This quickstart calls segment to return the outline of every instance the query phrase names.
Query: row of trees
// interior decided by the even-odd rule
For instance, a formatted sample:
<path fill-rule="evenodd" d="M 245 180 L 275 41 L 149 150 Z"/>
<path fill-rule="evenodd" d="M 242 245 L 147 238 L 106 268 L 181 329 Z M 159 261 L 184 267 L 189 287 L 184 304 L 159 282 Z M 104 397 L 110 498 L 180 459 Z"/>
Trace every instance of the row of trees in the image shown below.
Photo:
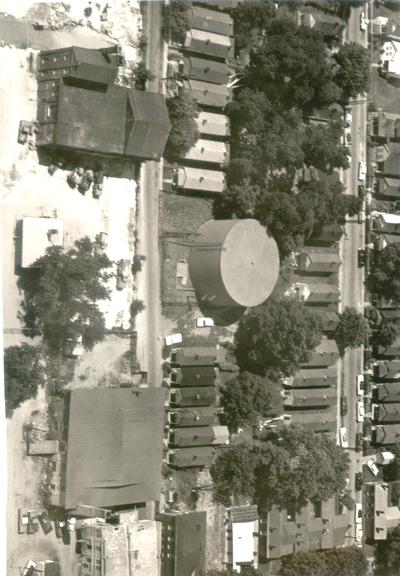
<path fill-rule="evenodd" d="M 345 482 L 348 472 L 349 459 L 346 453 L 329 438 L 323 435 L 315 435 L 300 427 L 292 426 L 283 426 L 275 430 L 269 430 L 259 435 L 259 439 L 251 444 L 237 444 L 220 452 L 210 470 L 214 485 L 215 498 L 228 506 L 235 498 L 244 497 L 256 502 L 259 506 L 264 507 L 274 503 L 285 508 L 291 505 L 299 510 L 309 500 L 325 500 L 336 492 L 345 490 Z"/>

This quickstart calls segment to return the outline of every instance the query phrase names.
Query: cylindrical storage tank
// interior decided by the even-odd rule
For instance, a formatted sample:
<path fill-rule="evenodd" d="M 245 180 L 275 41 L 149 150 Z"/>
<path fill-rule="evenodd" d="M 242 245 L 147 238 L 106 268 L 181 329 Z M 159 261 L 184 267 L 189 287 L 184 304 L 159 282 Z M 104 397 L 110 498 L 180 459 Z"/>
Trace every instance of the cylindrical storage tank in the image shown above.
<path fill-rule="evenodd" d="M 213 307 L 250 307 L 257 306 L 266 300 L 271 293 L 278 279 L 280 262 L 278 249 L 275 240 L 267 234 L 265 228 L 256 220 L 250 219 L 242 220 L 210 220 L 201 226 L 190 252 L 189 267 L 191 281 L 196 293 L 199 304 L 203 303 Z"/>

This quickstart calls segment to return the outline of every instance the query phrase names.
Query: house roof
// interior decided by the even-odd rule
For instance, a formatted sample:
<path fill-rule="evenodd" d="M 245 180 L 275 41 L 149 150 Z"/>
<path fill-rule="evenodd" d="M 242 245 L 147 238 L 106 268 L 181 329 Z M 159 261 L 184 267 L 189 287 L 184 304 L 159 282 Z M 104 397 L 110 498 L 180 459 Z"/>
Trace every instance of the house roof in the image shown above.
<path fill-rule="evenodd" d="M 228 14 L 221 12 L 198 6 L 191 6 L 191 27 L 194 28 L 219 34 L 230 35 L 233 33 L 233 20 Z"/>
<path fill-rule="evenodd" d="M 163 153 L 170 127 L 167 110 L 164 98 L 159 94 L 146 91 L 138 91 L 115 85 L 111 86 L 104 92 L 68 85 L 61 80 L 58 104 L 58 110 L 54 144 L 61 147 L 84 150 L 93 153 L 134 157 L 146 159 L 158 159 Z"/>
<path fill-rule="evenodd" d="M 187 347 L 181 348 L 174 349 L 171 353 L 171 363 L 181 366 L 213 366 L 222 361 L 224 356 L 223 352 L 221 349 L 214 347 Z"/>
<path fill-rule="evenodd" d="M 326 424 L 332 423 L 336 424 L 336 420 L 337 416 L 335 410 L 329 407 L 324 409 L 314 409 L 310 408 L 305 410 L 299 411 L 294 411 L 290 412 L 293 424 L 298 424 L 303 426 L 307 426 L 309 424 L 314 424 L 320 426 L 324 428 Z"/>
<path fill-rule="evenodd" d="M 400 176 L 400 144 L 391 142 L 385 146 L 389 153 L 386 158 L 383 159 L 384 164 L 382 172 L 386 175 L 393 175 Z"/>
<path fill-rule="evenodd" d="M 216 399 L 216 389 L 213 387 L 188 387 L 184 388 L 178 388 L 174 390 L 173 395 L 170 400 L 171 404 L 179 406 L 209 406 L 214 404 Z"/>
<path fill-rule="evenodd" d="M 44 563 L 44 576 L 60 576 L 60 567 L 58 563 L 58 562 L 49 561 Z"/>
<path fill-rule="evenodd" d="M 400 423 L 400 402 L 395 403 L 387 403 L 378 405 L 374 412 L 374 417 L 380 421 Z"/>
<path fill-rule="evenodd" d="M 218 373 L 218 369 L 212 366 L 183 366 L 176 369 L 177 375 L 176 382 L 180 387 L 203 386 L 213 386 L 219 377 Z"/>
<path fill-rule="evenodd" d="M 400 402 L 400 381 L 395 382 L 387 382 L 380 384 L 374 388 L 373 395 L 374 398 L 383 402 Z"/>
<path fill-rule="evenodd" d="M 309 26 L 325 35 L 335 35 L 339 34 L 344 30 L 346 23 L 340 17 L 319 10 L 312 7 L 302 6 L 299 12 L 303 13 L 305 17 L 304 24 Z"/>
<path fill-rule="evenodd" d="M 336 312 L 328 310 L 326 306 L 313 306 L 312 313 L 318 314 L 321 319 L 322 327 L 323 331 L 327 332 L 331 332 L 336 329 L 339 321 L 338 315 Z"/>
<path fill-rule="evenodd" d="M 387 357 L 395 357 L 400 356 L 400 337 L 398 337 L 390 346 L 386 348 L 383 346 L 378 346 L 378 353 L 380 356 Z"/>
<path fill-rule="evenodd" d="M 189 90 L 192 97 L 200 106 L 208 106 L 214 108 L 224 108 L 228 103 L 231 97 L 231 93 L 226 85 L 220 85 L 191 79 L 184 83 L 186 90 Z"/>
<path fill-rule="evenodd" d="M 378 444 L 394 444 L 400 441 L 400 424 L 386 424 L 384 425 L 378 425 L 374 427 L 372 437 L 373 441 Z"/>
<path fill-rule="evenodd" d="M 176 427 L 205 426 L 209 425 L 214 423 L 215 419 L 215 411 L 214 407 L 196 407 L 189 409 L 179 409 L 179 408 L 171 410 L 170 413 L 174 415 L 174 420 L 173 425 Z"/>
<path fill-rule="evenodd" d="M 191 149 L 186 153 L 185 158 L 187 160 L 210 163 L 221 164 L 229 160 L 229 144 L 227 143 L 204 139 L 198 139 Z"/>
<path fill-rule="evenodd" d="M 202 192 L 222 193 L 225 188 L 225 172 L 214 170 L 206 170 L 198 168 L 186 167 L 180 167 L 178 170 L 178 179 L 177 186 L 184 189 Z"/>
<path fill-rule="evenodd" d="M 395 198 L 400 198 L 400 179 L 381 176 L 377 178 L 378 186 L 378 195 L 385 196 Z"/>
<path fill-rule="evenodd" d="M 177 428 L 170 432 L 170 436 L 169 445 L 176 447 L 182 447 L 207 446 L 212 444 L 214 436 L 213 430 L 211 426 L 202 426 L 204 427 Z"/>
<path fill-rule="evenodd" d="M 162 573 L 166 576 L 200 576 L 206 567 L 207 539 L 207 514 L 204 510 L 203 512 L 190 512 L 173 515 L 167 514 L 162 516 L 168 520 L 168 524 L 174 525 L 174 540 L 173 553 L 163 555 L 162 562 Z"/>
<path fill-rule="evenodd" d="M 375 363 L 374 368 L 374 376 L 377 378 L 390 380 L 393 379 L 400 379 L 400 360 L 389 360 L 385 361 L 379 361 Z"/>
<path fill-rule="evenodd" d="M 301 269 L 324 272 L 335 272 L 339 267 L 341 262 L 339 254 L 336 252 L 330 252 L 328 251 L 320 252 L 308 250 L 300 253 L 298 260 L 299 268 Z"/>
<path fill-rule="evenodd" d="M 182 448 L 176 449 L 170 452 L 169 459 L 171 465 L 181 468 L 192 467 L 200 467 L 209 466 L 212 464 L 215 452 L 215 448 L 206 446 L 208 447 L 202 447 Z"/>
<path fill-rule="evenodd" d="M 188 56 L 184 58 L 184 74 L 194 79 L 217 84 L 226 84 L 229 79 L 229 70 L 228 65 L 224 62 L 217 62 L 212 60 L 208 60 L 193 56 Z"/>
<path fill-rule="evenodd" d="M 90 49 L 74 46 L 71 49 L 74 57 L 76 69 L 68 75 L 87 81 L 96 82 L 102 84 L 113 84 L 117 78 L 118 72 L 118 66 L 116 60 L 112 61 L 103 51 L 95 49 Z"/>
<path fill-rule="evenodd" d="M 288 385 L 295 388 L 305 388 L 316 387 L 320 388 L 330 386 L 335 386 L 337 382 L 337 368 L 333 366 L 326 368 L 303 368 L 296 372 L 294 376 L 288 379 Z"/>
<path fill-rule="evenodd" d="M 84 388 L 69 391 L 68 414 L 68 446 L 66 464 L 64 508 L 70 509 L 82 504 L 100 507 L 117 506 L 159 499 L 161 480 L 162 445 L 165 392 L 163 388 L 136 389 L 128 388 Z"/>
<path fill-rule="evenodd" d="M 213 136 L 226 137 L 230 135 L 230 130 L 229 119 L 226 115 L 222 114 L 200 111 L 198 115 L 195 119 L 196 124 L 200 134 L 204 134 Z"/>
<path fill-rule="evenodd" d="M 328 367 L 335 363 L 339 357 L 339 352 L 335 340 L 323 338 L 319 346 L 317 346 L 310 356 L 309 361 L 302 367 L 320 366 L 324 366 Z"/>
<path fill-rule="evenodd" d="M 285 407 L 296 408 L 300 408 L 316 406 L 331 406 L 336 404 L 336 399 L 337 397 L 335 388 L 319 388 L 301 389 L 295 388 L 291 390 L 285 390 L 284 403 Z"/>
<path fill-rule="evenodd" d="M 226 59 L 233 55 L 233 41 L 231 37 L 202 30 L 192 29 L 187 31 L 184 46 L 188 50 L 222 59 Z"/>
<path fill-rule="evenodd" d="M 228 511 L 230 516 L 231 522 L 235 523 L 238 522 L 253 522 L 259 519 L 258 508 L 257 510 L 257 505 L 246 505 L 244 506 L 240 506 L 229 508 Z"/>

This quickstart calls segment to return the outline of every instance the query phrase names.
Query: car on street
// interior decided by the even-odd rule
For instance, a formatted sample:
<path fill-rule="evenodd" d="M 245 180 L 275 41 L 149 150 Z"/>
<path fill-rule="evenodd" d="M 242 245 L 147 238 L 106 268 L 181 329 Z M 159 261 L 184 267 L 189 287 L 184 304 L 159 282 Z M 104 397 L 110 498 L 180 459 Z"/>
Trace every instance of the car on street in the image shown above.
<path fill-rule="evenodd" d="M 355 506 L 354 510 L 355 514 L 355 523 L 358 524 L 362 524 L 362 504 L 360 503 L 356 503 Z"/>
<path fill-rule="evenodd" d="M 369 21 L 368 20 L 366 16 L 365 12 L 361 12 L 360 15 L 360 27 L 361 31 L 365 31 L 367 30 Z"/>
<path fill-rule="evenodd" d="M 66 527 L 67 531 L 72 532 L 74 529 L 75 531 L 76 523 L 76 517 L 72 516 L 71 516 L 67 518 L 67 522 Z"/>
<path fill-rule="evenodd" d="M 363 531 L 362 526 L 361 524 L 357 524 L 356 527 L 356 532 L 355 539 L 357 543 L 361 543 L 363 539 Z"/>
<path fill-rule="evenodd" d="M 363 482 L 363 477 L 362 472 L 356 472 L 355 477 L 355 491 L 359 492 L 362 488 Z"/>
<path fill-rule="evenodd" d="M 345 427 L 341 427 L 339 430 L 340 444 L 342 448 L 348 448 L 349 446 L 348 438 L 347 433 L 347 428 Z"/>
<path fill-rule="evenodd" d="M 36 562 L 30 559 L 31 560 L 28 560 L 24 568 L 23 569 L 21 573 L 20 571 L 21 576 L 32 576 L 36 571 L 36 566 L 37 566 Z"/>
<path fill-rule="evenodd" d="M 357 389 L 357 395 L 359 396 L 363 396 L 364 394 L 364 375 L 360 374 L 358 374 L 356 379 Z"/>
<path fill-rule="evenodd" d="M 53 527 L 48 517 L 48 513 L 45 509 L 41 514 L 38 515 L 38 518 L 43 531 L 46 535 L 50 533 L 53 529 Z"/>
<path fill-rule="evenodd" d="M 63 534 L 63 533 L 65 530 L 66 525 L 65 521 L 64 521 L 57 519 L 55 521 L 55 533 L 57 538 L 62 538 Z"/>
<path fill-rule="evenodd" d="M 374 476 L 378 476 L 379 474 L 379 469 L 375 462 L 371 459 L 370 458 L 367 462 L 367 465 L 369 469 Z"/>
<path fill-rule="evenodd" d="M 365 249 L 360 248 L 358 251 L 357 258 L 358 256 L 358 267 L 361 268 L 365 266 L 367 258 L 367 254 Z"/>
<path fill-rule="evenodd" d="M 196 323 L 197 327 L 210 327 L 214 326 L 214 321 L 212 318 L 204 317 L 199 317 L 201 318 L 197 318 Z"/>
<path fill-rule="evenodd" d="M 170 346 L 175 345 L 173 344 L 178 344 L 182 343 L 182 334 L 178 333 L 170 335 L 169 335 L 165 337 L 165 345 Z"/>
<path fill-rule="evenodd" d="M 29 520 L 27 528 L 27 533 L 29 534 L 33 534 L 38 532 L 40 526 L 36 511 L 33 511 L 33 510 L 28 512 L 29 516 Z"/>
<path fill-rule="evenodd" d="M 362 452 L 363 448 L 363 434 L 359 432 L 357 432 L 355 436 L 355 451 L 358 452 Z"/>
<path fill-rule="evenodd" d="M 341 416 L 343 416 L 347 415 L 348 411 L 348 402 L 347 397 L 343 396 L 341 396 L 340 401 L 340 410 Z"/>
<path fill-rule="evenodd" d="M 361 181 L 365 181 L 366 177 L 366 166 L 365 162 L 361 161 L 359 161 L 358 166 L 358 180 Z"/>
<path fill-rule="evenodd" d="M 356 418 L 357 422 L 363 422 L 365 414 L 364 405 L 365 404 L 361 401 L 357 401 L 356 404 Z"/>
<path fill-rule="evenodd" d="M 116 281 L 116 286 L 117 290 L 121 290 L 126 287 L 128 282 L 131 265 L 130 261 L 126 259 L 122 259 L 117 262 Z"/>
<path fill-rule="evenodd" d="M 344 118 L 344 124 L 345 128 L 350 128 L 352 124 L 352 111 L 351 107 L 347 107 L 345 111 Z"/>
<path fill-rule="evenodd" d="M 19 508 L 18 511 L 18 533 L 23 534 L 21 533 L 26 533 L 29 522 L 29 514 L 28 512 L 24 512 L 23 509 Z"/>

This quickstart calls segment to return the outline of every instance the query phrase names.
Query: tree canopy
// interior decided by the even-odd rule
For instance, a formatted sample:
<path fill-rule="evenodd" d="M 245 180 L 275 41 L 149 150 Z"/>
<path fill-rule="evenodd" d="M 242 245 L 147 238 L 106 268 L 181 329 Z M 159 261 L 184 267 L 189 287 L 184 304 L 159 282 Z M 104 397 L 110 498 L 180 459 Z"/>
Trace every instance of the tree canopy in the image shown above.
<path fill-rule="evenodd" d="M 389 244 L 371 259 L 371 270 L 367 280 L 367 286 L 372 293 L 388 301 L 392 301 L 396 304 L 400 303 L 400 244 Z"/>
<path fill-rule="evenodd" d="M 282 411 L 282 400 L 280 394 L 280 385 L 262 377 L 244 371 L 232 379 L 227 381 L 221 391 L 221 405 L 224 411 L 223 418 L 224 422 L 228 427 L 231 432 L 236 432 L 240 426 L 256 424 L 258 420 L 262 417 L 279 415 Z"/>
<path fill-rule="evenodd" d="M 190 5 L 191 3 L 186 0 L 172 0 L 167 4 L 163 4 L 163 18 L 162 29 L 164 40 L 169 41 L 170 37 L 174 42 L 183 43 L 185 38 L 186 33 L 190 28 Z"/>
<path fill-rule="evenodd" d="M 282 561 L 278 576 L 364 576 L 367 571 L 368 563 L 361 549 L 356 546 L 347 546 L 345 547 L 322 551 L 298 552 L 285 557 Z"/>
<path fill-rule="evenodd" d="M 250 2 L 242 2 L 228 11 L 233 18 L 234 26 L 234 35 L 237 52 L 244 48 L 248 48 L 256 47 L 269 24 L 271 18 L 275 16 L 276 10 L 271 0 L 253 0 Z"/>
<path fill-rule="evenodd" d="M 346 307 L 341 315 L 339 315 L 339 322 L 335 331 L 335 337 L 339 350 L 343 351 L 347 348 L 355 348 L 365 344 L 369 335 L 369 326 L 368 321 L 364 318 L 363 314 L 357 312 L 356 308 Z"/>
<path fill-rule="evenodd" d="M 215 497 L 227 505 L 233 497 L 243 496 L 264 506 L 274 503 L 284 508 L 291 504 L 299 509 L 309 500 L 325 500 L 338 491 L 343 490 L 348 472 L 349 458 L 330 438 L 312 433 L 300 427 L 284 426 L 276 432 L 267 431 L 257 443 L 251 445 L 238 444 L 220 452 L 211 469 L 211 474 L 215 487 Z"/>
<path fill-rule="evenodd" d="M 65 339 L 81 336 L 84 347 L 90 349 L 104 337 L 104 319 L 97 302 L 110 298 L 109 291 L 105 284 L 113 275 L 111 271 L 112 263 L 105 254 L 101 243 L 97 240 L 92 242 L 87 236 L 75 242 L 74 247 L 66 251 L 57 245 L 47 249 L 46 254 L 35 262 L 35 268 L 22 273 L 19 280 L 19 287 L 23 292 L 22 311 L 21 318 L 30 335 L 41 335 L 51 349 L 59 351 Z"/>
<path fill-rule="evenodd" d="M 319 317 L 311 312 L 304 304 L 295 300 L 276 301 L 271 299 L 261 305 L 254 308 L 242 317 L 235 335 L 235 352 L 237 361 L 242 371 L 247 371 L 261 375 L 269 375 L 273 377 L 278 373 L 289 375 L 293 374 L 300 364 L 306 363 L 310 353 L 319 343 L 321 339 L 321 322 Z"/>
<path fill-rule="evenodd" d="M 169 135 L 166 146 L 165 153 L 166 158 L 170 161 L 175 161 L 185 155 L 196 142 L 199 138 L 199 134 L 195 120 L 198 112 L 196 103 L 187 91 L 182 90 L 178 95 L 167 99 L 167 105 L 171 126 Z"/>
<path fill-rule="evenodd" d="M 4 376 L 5 394 L 6 412 L 7 416 L 11 416 L 14 410 L 18 407 L 26 400 L 37 395 L 38 388 L 43 381 L 44 372 L 41 363 L 40 351 L 37 347 L 24 343 L 19 346 L 12 346 L 5 349 L 4 356 Z"/>
<path fill-rule="evenodd" d="M 375 544 L 375 552 L 376 568 L 374 573 L 380 576 L 390 576 L 400 573 L 400 526 L 397 526 L 395 529 L 388 532 L 387 539 L 379 542 Z"/>
<path fill-rule="evenodd" d="M 335 73 L 335 82 L 343 89 L 343 95 L 345 99 L 352 98 L 356 96 L 360 93 L 368 90 L 369 82 L 370 59 L 368 50 L 356 42 L 349 42 L 342 45 L 340 49 L 334 56 L 338 68 Z"/>

